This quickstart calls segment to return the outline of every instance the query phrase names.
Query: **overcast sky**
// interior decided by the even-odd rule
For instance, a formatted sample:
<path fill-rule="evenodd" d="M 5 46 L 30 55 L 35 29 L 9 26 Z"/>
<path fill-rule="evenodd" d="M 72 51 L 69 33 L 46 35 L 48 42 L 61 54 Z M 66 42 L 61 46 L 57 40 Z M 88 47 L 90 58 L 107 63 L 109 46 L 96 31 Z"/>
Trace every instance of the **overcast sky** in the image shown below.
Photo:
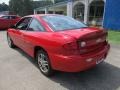
<path fill-rule="evenodd" d="M 9 0 L 0 0 L 0 3 L 6 2 L 4 3 L 8 4 L 9 2 Z M 35 0 L 33 1 L 37 1 L 39 0 Z"/>
<path fill-rule="evenodd" d="M 9 0 L 0 0 L 0 3 L 6 2 L 4 3 L 8 4 L 9 2 Z"/>

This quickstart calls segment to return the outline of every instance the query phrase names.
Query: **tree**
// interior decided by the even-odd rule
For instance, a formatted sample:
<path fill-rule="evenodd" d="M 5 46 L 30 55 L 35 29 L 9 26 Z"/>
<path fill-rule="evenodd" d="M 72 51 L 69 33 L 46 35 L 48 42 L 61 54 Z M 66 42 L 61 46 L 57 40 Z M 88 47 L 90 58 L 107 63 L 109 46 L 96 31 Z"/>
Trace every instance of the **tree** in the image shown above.
<path fill-rule="evenodd" d="M 33 9 L 32 0 L 10 0 L 9 3 L 10 11 L 12 11 L 21 16 L 28 15 L 33 13 Z"/>
<path fill-rule="evenodd" d="M 4 11 L 8 11 L 9 10 L 9 6 L 7 4 L 3 3 L 1 4 L 0 5 L 0 12 Z"/>
<path fill-rule="evenodd" d="M 53 3 L 49 0 L 45 0 L 47 1 L 33 1 L 32 5 L 33 3 L 33 9 L 46 6 L 48 5 L 52 5 Z"/>
<path fill-rule="evenodd" d="M 33 14 L 33 11 L 35 8 L 42 7 L 49 5 L 52 5 L 53 4 L 53 1 L 54 1 L 55 4 L 56 3 L 65 1 L 67 0 L 43 0 L 36 1 L 30 0 L 11 0 L 9 1 L 9 5 L 10 11 L 11 11 L 21 16 L 32 14 Z"/>
<path fill-rule="evenodd" d="M 23 11 L 25 15 L 28 15 L 33 13 L 33 2 L 32 4 L 33 0 L 23 0 Z"/>

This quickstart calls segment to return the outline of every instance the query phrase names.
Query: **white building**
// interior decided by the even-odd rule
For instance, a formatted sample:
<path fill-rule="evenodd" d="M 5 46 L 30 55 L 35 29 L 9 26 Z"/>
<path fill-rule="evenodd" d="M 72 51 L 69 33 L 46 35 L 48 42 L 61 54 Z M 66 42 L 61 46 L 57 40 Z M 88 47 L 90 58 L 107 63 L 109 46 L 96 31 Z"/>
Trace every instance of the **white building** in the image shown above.
<path fill-rule="evenodd" d="M 40 13 L 44 13 L 46 14 L 51 13 L 62 14 L 70 16 L 81 21 L 82 21 L 87 24 L 91 24 L 91 22 L 93 22 L 97 24 L 97 25 L 101 25 L 102 23 L 104 11 L 104 8 L 105 0 L 65 0 L 67 1 L 58 3 L 48 6 L 36 8 L 34 11 L 34 14 Z"/>

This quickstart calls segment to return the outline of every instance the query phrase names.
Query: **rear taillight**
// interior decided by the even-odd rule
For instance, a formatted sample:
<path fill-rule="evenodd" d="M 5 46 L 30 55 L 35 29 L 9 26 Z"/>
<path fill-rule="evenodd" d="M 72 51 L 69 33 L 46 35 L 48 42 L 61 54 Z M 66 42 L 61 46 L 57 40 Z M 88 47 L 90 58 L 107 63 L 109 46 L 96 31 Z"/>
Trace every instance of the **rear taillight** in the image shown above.
<path fill-rule="evenodd" d="M 78 48 L 77 42 L 73 42 L 65 44 L 63 46 L 64 49 L 69 50 L 77 50 Z"/>

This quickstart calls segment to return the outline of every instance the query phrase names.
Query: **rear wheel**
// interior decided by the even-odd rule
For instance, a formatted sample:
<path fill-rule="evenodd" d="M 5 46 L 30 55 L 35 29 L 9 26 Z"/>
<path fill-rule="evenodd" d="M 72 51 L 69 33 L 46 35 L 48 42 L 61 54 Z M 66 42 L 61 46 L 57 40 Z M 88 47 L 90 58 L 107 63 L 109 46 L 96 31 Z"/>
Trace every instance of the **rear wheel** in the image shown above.
<path fill-rule="evenodd" d="M 44 50 L 38 50 L 36 56 L 37 62 L 40 70 L 45 76 L 49 76 L 53 75 L 54 70 L 52 69 L 49 58 L 47 54 Z"/>
<path fill-rule="evenodd" d="M 15 46 L 9 35 L 7 35 L 7 39 L 9 47 L 11 48 L 15 48 Z"/>

